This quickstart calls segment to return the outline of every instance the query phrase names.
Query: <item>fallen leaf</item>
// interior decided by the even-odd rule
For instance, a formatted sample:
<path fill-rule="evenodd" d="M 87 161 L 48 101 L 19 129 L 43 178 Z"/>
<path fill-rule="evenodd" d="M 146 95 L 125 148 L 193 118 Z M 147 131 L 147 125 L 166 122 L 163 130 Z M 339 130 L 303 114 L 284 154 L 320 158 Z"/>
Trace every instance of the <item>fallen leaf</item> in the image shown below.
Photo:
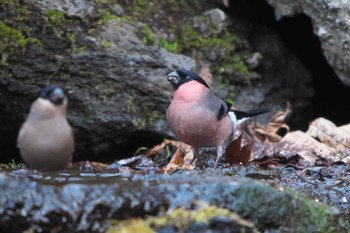
<path fill-rule="evenodd" d="M 242 134 L 241 134 L 229 144 L 226 149 L 225 154 L 226 161 L 232 164 L 238 164 L 239 162 L 240 153 L 242 137 Z"/>
<path fill-rule="evenodd" d="M 167 145 L 171 145 L 177 148 L 180 147 L 181 147 L 186 150 L 191 150 L 192 148 L 191 146 L 180 141 L 165 139 L 164 139 L 162 143 L 158 145 L 155 146 L 148 151 L 144 156 L 153 157 L 161 153 L 161 151 L 163 151 Z"/>
<path fill-rule="evenodd" d="M 241 163 L 246 166 L 248 163 L 250 159 L 253 145 L 253 141 L 249 135 L 244 131 L 243 131 L 236 133 L 239 135 L 235 137 L 235 138 L 227 147 L 225 153 L 226 161 L 232 164 L 239 164 Z"/>
<path fill-rule="evenodd" d="M 260 124 L 256 124 L 255 131 L 255 136 L 261 141 L 265 143 L 273 143 L 278 142 L 283 139 L 282 138 L 281 136 L 276 133 L 280 130 L 285 129 L 288 133 L 289 131 L 289 127 L 288 125 L 284 123 L 284 121 L 286 117 L 291 111 L 291 106 L 289 102 L 288 101 L 286 110 L 277 112 L 271 119 L 266 127 Z"/>
<path fill-rule="evenodd" d="M 181 147 L 178 147 L 172 158 L 166 167 L 165 170 L 164 174 L 170 174 L 176 171 L 177 170 L 192 170 L 196 167 L 194 165 L 188 164 L 184 164 L 184 160 L 186 153 L 184 149 L 180 146 Z"/>
<path fill-rule="evenodd" d="M 324 118 L 318 118 L 311 123 L 307 132 L 306 133 L 311 136 L 318 139 L 323 144 L 335 149 L 336 154 L 335 156 L 340 160 L 347 163 L 350 162 L 350 141 L 349 126 L 337 127 L 334 123 Z"/>
<path fill-rule="evenodd" d="M 300 163 L 307 166 L 310 165 L 314 165 L 318 161 L 324 159 L 326 163 L 334 162 L 335 155 L 336 153 L 334 149 L 329 147 L 326 145 L 321 143 L 309 135 L 303 132 L 299 131 L 295 131 L 287 134 L 280 142 L 271 144 L 265 144 L 260 150 L 255 152 L 253 156 L 253 160 L 257 161 L 272 158 L 278 158 L 285 163 L 293 161 L 295 163 Z"/>

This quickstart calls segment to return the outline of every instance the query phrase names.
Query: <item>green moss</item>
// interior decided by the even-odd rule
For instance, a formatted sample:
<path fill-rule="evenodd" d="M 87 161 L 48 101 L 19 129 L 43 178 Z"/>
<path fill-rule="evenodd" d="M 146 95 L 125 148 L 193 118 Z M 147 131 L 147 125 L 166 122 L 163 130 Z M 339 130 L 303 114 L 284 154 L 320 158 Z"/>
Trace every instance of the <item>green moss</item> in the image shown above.
<path fill-rule="evenodd" d="M 65 21 L 65 18 L 64 13 L 58 10 L 48 10 L 44 16 L 45 21 L 49 24 L 54 26 L 63 25 Z"/>
<path fill-rule="evenodd" d="M 57 10 L 48 10 L 43 16 L 44 22 L 43 29 L 44 33 L 47 27 L 48 29 L 48 27 L 52 28 L 56 36 L 57 37 L 61 37 L 67 30 L 67 26 L 71 24 L 76 24 L 80 21 L 73 19 L 66 19 L 64 13 L 64 12 Z"/>
<path fill-rule="evenodd" d="M 113 42 L 109 41 L 105 39 L 101 39 L 103 40 L 100 40 L 100 44 L 105 48 L 115 48 L 118 46 Z"/>
<path fill-rule="evenodd" d="M 297 233 L 318 232 L 326 232 L 333 233 L 338 232 L 335 228 L 335 222 L 337 218 L 329 207 L 325 205 L 317 203 L 298 193 L 289 190 L 283 191 L 277 191 L 274 187 L 269 187 L 264 184 L 257 184 L 244 184 L 239 186 L 235 192 L 226 193 L 228 199 L 235 200 L 226 207 L 233 210 L 241 216 L 249 219 L 256 224 L 259 230 L 264 230 L 268 228 L 277 228 L 282 226 L 288 229 L 293 229 L 293 232 Z M 269 215 L 273 212 L 273 218 Z"/>
<path fill-rule="evenodd" d="M 199 61 L 204 54 L 209 54 L 211 50 L 224 50 L 226 55 L 223 57 L 219 58 L 220 62 L 223 65 L 215 68 L 213 72 L 216 77 L 220 76 L 222 72 L 222 68 L 225 67 L 225 69 L 232 69 L 239 73 L 243 76 L 248 76 L 249 72 L 248 68 L 239 54 L 235 50 L 237 45 L 241 43 L 239 39 L 227 31 L 223 30 L 225 31 L 218 33 L 214 25 L 210 28 L 212 28 L 211 36 L 207 37 L 202 36 L 196 29 L 188 25 L 181 29 L 174 41 L 172 42 L 167 41 L 165 38 L 160 38 L 160 46 L 164 48 L 169 52 L 186 54 Z M 201 19 L 205 21 L 205 18 Z"/>
<path fill-rule="evenodd" d="M 149 3 L 149 1 L 145 0 L 136 0 L 134 3 L 134 8 L 132 8 L 136 11 L 134 12 L 140 13 L 144 13 L 147 7 L 147 3 Z"/>
<path fill-rule="evenodd" d="M 0 5 L 1 9 L 5 9 L 8 11 L 6 12 L 12 13 L 12 14 L 16 12 L 16 11 L 19 7 L 20 5 L 18 0 L 0 0 Z"/>
<path fill-rule="evenodd" d="M 153 109 L 150 109 L 147 105 L 143 103 L 139 103 L 139 98 L 135 97 L 135 93 L 131 92 L 129 92 L 129 96 L 127 102 L 129 114 L 133 116 L 133 120 L 132 121 L 134 126 L 139 130 L 143 130 L 153 126 L 157 120 L 165 118 L 164 117 L 164 113 L 158 111 Z"/>
<path fill-rule="evenodd" d="M 120 17 L 116 15 L 112 14 L 108 11 L 104 11 L 104 12 L 101 18 L 97 21 L 97 25 L 100 26 L 105 24 L 110 20 L 116 20 L 118 22 L 122 21 L 122 17 Z"/>
<path fill-rule="evenodd" d="M 85 53 L 86 47 L 74 47 L 72 50 L 72 54 L 81 54 Z"/>
<path fill-rule="evenodd" d="M 133 218 L 133 219 L 122 221 L 112 221 L 112 226 L 105 232 L 108 233 L 155 233 L 156 231 L 151 228 L 148 224 L 148 223 L 143 220 L 139 218 Z"/>
<path fill-rule="evenodd" d="M 132 10 L 134 15 L 136 16 L 149 17 L 152 13 L 154 9 L 154 4 L 156 4 L 146 0 L 135 0 L 133 4 L 133 10 Z"/>
<path fill-rule="evenodd" d="M 31 12 L 28 6 L 20 6 L 22 7 L 18 7 L 16 10 L 17 15 L 16 20 L 18 22 L 22 22 L 26 21 L 29 17 L 32 17 L 33 12 Z"/>
<path fill-rule="evenodd" d="M 43 30 L 44 32 L 47 27 L 51 27 L 53 30 L 56 36 L 56 37 L 60 37 L 63 35 L 64 31 L 62 28 L 65 22 L 65 17 L 63 12 L 56 10 L 49 10 L 43 16 L 44 22 L 44 26 Z"/>
<path fill-rule="evenodd" d="M 142 39 L 142 42 L 147 45 L 153 45 L 155 41 L 155 37 L 150 27 L 151 26 L 146 25 L 142 27 L 144 36 Z"/>
<path fill-rule="evenodd" d="M 227 209 L 214 206 L 211 206 L 203 204 L 199 209 L 192 210 L 188 210 L 183 208 L 176 208 L 162 217 L 151 217 L 147 220 L 152 227 L 157 228 L 163 227 L 168 225 L 172 225 L 179 229 L 186 231 L 190 223 L 194 222 L 208 224 L 210 220 L 216 217 L 225 217 L 233 221 L 240 222 L 242 228 L 246 227 L 254 230 L 252 232 L 257 232 L 253 224 L 246 221 L 242 219 L 235 213 Z"/>
<path fill-rule="evenodd" d="M 139 218 L 135 218 L 124 221 L 111 221 L 112 225 L 107 231 L 111 233 L 116 232 L 121 232 L 130 233 L 136 232 L 141 233 L 156 232 L 156 229 L 167 226 L 173 226 L 180 232 L 187 232 L 190 224 L 195 223 L 200 223 L 209 224 L 210 220 L 216 217 L 224 217 L 231 220 L 235 222 L 239 222 L 241 233 L 246 231 L 254 233 L 258 232 L 255 228 L 253 224 L 240 218 L 237 214 L 226 209 L 207 205 L 203 203 L 200 208 L 193 210 L 189 210 L 182 208 L 176 208 L 171 211 L 166 213 L 162 216 L 157 217 L 149 216 L 143 220 Z"/>
<path fill-rule="evenodd" d="M 84 53 L 86 48 L 84 47 L 77 47 L 76 44 L 77 39 L 75 34 L 71 33 L 67 33 L 67 38 L 71 43 L 71 53 L 74 54 L 80 54 Z"/>
<path fill-rule="evenodd" d="M 164 38 L 161 37 L 159 42 L 161 47 L 165 48 L 168 51 L 172 53 L 176 53 L 179 49 L 179 46 L 177 41 L 173 42 L 169 42 Z"/>
<path fill-rule="evenodd" d="M 232 56 L 232 65 L 234 69 L 242 74 L 248 74 L 249 72 L 248 68 L 247 67 L 241 57 L 236 54 Z"/>
<path fill-rule="evenodd" d="M 110 81 L 106 81 L 108 82 L 105 82 L 105 86 L 100 98 L 103 100 L 105 100 L 109 98 L 111 96 L 115 94 L 115 90 L 113 86 Z"/>
<path fill-rule="evenodd" d="M 0 21 L 0 54 L 2 55 L 1 60 L 1 64 L 6 65 L 7 63 L 7 58 L 12 54 L 24 54 L 25 50 L 27 44 L 32 43 L 34 43 L 40 46 L 42 44 L 37 39 L 33 38 L 28 38 L 23 35 L 21 31 L 11 27 L 5 24 L 4 22 Z"/>

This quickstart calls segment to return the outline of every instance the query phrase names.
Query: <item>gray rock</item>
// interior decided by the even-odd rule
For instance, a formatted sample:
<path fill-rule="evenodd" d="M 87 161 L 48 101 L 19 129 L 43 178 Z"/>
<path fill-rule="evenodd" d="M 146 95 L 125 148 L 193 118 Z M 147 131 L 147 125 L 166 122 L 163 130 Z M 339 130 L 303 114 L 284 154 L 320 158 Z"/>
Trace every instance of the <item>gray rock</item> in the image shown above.
<path fill-rule="evenodd" d="M 69 121 L 75 129 L 76 143 L 76 153 L 80 159 L 107 161 L 132 154 L 128 149 L 143 146 L 149 146 L 161 141 L 161 137 L 172 135 L 165 121 L 165 110 L 170 102 L 171 94 L 171 87 L 165 78 L 168 71 L 181 67 L 194 70 L 196 64 L 194 60 L 186 56 L 170 53 L 161 48 L 149 46 L 145 46 L 135 33 L 137 29 L 128 22 L 111 19 L 104 23 L 92 33 L 86 33 L 82 25 L 71 24 L 67 23 L 62 30 L 74 34 L 77 39 L 74 46 L 84 48 L 78 53 L 71 52 L 71 43 L 64 34 L 60 37 L 53 33 L 53 29 L 47 26 L 43 35 L 41 31 L 36 35 L 43 44 L 40 48 L 33 45 L 28 47 L 25 56 L 13 56 L 7 68 L 11 74 L 10 79 L 5 71 L 1 73 L 1 87 L 4 91 L 0 91 L 0 107 L 4 113 L 0 117 L 1 122 L 10 122 L 2 127 L 2 133 L 11 135 L 1 142 L 5 151 L 8 145 L 15 149 L 16 134 L 40 88 L 48 83 L 54 83 L 63 88 L 67 94 L 69 99 L 68 114 Z M 57 1 L 35 2 L 43 11 L 56 8 Z M 9 162 L 13 154 L 2 157 Z M 79 3 L 75 7 L 91 8 Z M 95 16 L 86 14 L 78 16 L 90 18 Z M 40 18 L 32 20 L 41 23 Z M 61 25 L 55 25 L 57 31 Z"/>
<path fill-rule="evenodd" d="M 245 178 L 238 179 L 213 174 L 199 174 L 193 171 L 187 174 L 171 175 L 121 176 L 117 174 L 102 174 L 106 176 L 97 176 L 91 173 L 83 173 L 73 176 L 66 173 L 58 174 L 23 174 L 19 173 L 15 174 L 0 173 L 0 188 L 7 191 L 0 193 L 0 231 L 5 232 L 22 232 L 30 228 L 38 232 L 49 232 L 55 229 L 71 232 L 105 232 L 110 219 L 122 219 L 134 217 L 144 217 L 148 215 L 157 215 L 177 207 L 191 210 L 201 203 L 205 203 L 228 209 L 253 222 L 259 230 L 278 229 L 288 232 L 304 232 L 308 229 L 317 229 L 321 232 L 337 232 L 333 229 L 332 222 L 336 220 L 336 215 L 326 207 L 289 192 L 279 190 L 266 183 Z"/>
<path fill-rule="evenodd" d="M 253 39 L 250 42 L 263 57 L 259 62 L 259 73 L 261 76 L 256 84 L 243 88 L 242 89 L 236 99 L 236 105 L 242 109 L 250 109 L 259 106 L 268 107 L 273 113 L 278 111 L 285 110 L 289 101 L 293 109 L 292 117 L 291 115 L 289 123 L 303 122 L 305 114 L 312 112 L 312 108 L 309 103 L 314 93 L 312 86 L 312 79 L 310 73 L 294 55 L 284 47 L 278 36 L 266 28 L 256 33 L 254 26 L 251 30 Z M 267 123 L 272 114 L 264 114 L 256 118 L 261 122 Z"/>
<path fill-rule="evenodd" d="M 31 1 L 25 0 L 24 2 L 28 4 L 32 4 L 39 9 L 44 13 L 48 11 L 49 10 L 57 10 L 62 12 L 66 14 L 67 16 L 72 17 L 77 17 L 83 20 L 87 18 L 96 17 L 98 12 L 97 10 L 98 10 L 97 6 L 94 1 L 78 0 L 39 0 Z"/>
<path fill-rule="evenodd" d="M 0 133 L 7 136 L 0 140 L 0 151 L 7 152 L 2 157 L 2 162 L 9 162 L 19 154 L 15 152 L 17 132 L 40 88 L 49 83 L 54 83 L 63 88 L 69 97 L 68 118 L 75 130 L 77 160 L 87 160 L 110 161 L 122 157 L 129 156 L 140 146 L 153 146 L 164 138 L 173 136 L 168 127 L 165 118 L 165 112 L 171 98 L 171 87 L 164 78 L 168 71 L 180 67 L 198 71 L 196 61 L 208 64 L 211 69 L 222 67 L 224 77 L 231 80 L 233 84 L 221 90 L 219 81 L 214 87 L 216 92 L 223 98 L 229 96 L 235 99 L 237 107 L 243 110 L 258 107 L 269 107 L 272 111 L 284 109 L 287 101 L 291 99 L 296 115 L 306 108 L 308 99 L 312 93 L 310 86 L 310 76 L 303 66 L 284 48 L 279 40 L 271 31 L 257 29 L 250 23 L 228 18 L 223 11 L 216 9 L 192 14 L 187 18 L 181 18 L 185 23 L 179 21 L 179 31 L 183 25 L 192 26 L 199 34 L 200 39 L 214 38 L 209 45 L 195 51 L 198 56 L 195 60 L 187 56 L 168 52 L 159 46 L 160 34 L 166 38 L 175 40 L 178 36 L 176 31 L 165 25 L 169 13 L 163 8 L 152 15 L 155 19 L 148 20 L 155 23 L 162 22 L 152 28 L 153 35 L 147 35 L 143 28 L 153 26 L 148 22 L 140 23 L 137 17 L 130 19 L 127 14 L 130 10 L 121 5 L 107 5 L 105 9 L 93 1 L 75 0 L 77 1 L 36 1 L 26 4 L 28 15 L 20 20 L 15 16 L 16 9 L 8 9 L 0 12 L 0 19 L 6 19 L 7 24 L 16 29 L 21 29 L 27 38 L 36 38 L 40 43 L 28 43 L 24 51 L 16 47 L 18 51 L 12 49 L 6 65 L 1 65 L 0 76 L 0 120 L 3 124 Z M 232 64 L 226 63 L 236 54 L 249 54 L 241 59 L 247 62 L 248 69 L 246 77 L 232 68 Z M 49 10 L 60 10 L 64 16 L 60 15 L 58 22 L 47 20 Z M 219 33 L 225 36 L 233 34 L 232 46 L 222 43 L 213 43 L 220 38 Z M 256 39 L 249 43 L 243 36 L 252 36 Z M 144 42 L 147 36 L 153 37 L 154 41 Z M 114 12 L 118 15 L 111 15 L 110 11 Z M 216 73 L 222 72 L 217 68 Z"/>
<path fill-rule="evenodd" d="M 319 37 L 325 57 L 340 79 L 345 85 L 350 86 L 350 52 L 349 48 L 350 38 L 349 32 L 350 20 L 350 4 L 348 1 L 338 0 L 303 0 L 291 1 L 269 0 L 265 0 L 275 8 L 275 13 L 276 19 L 280 19 L 283 17 L 288 17 L 303 13 L 312 19 L 314 33 Z"/>

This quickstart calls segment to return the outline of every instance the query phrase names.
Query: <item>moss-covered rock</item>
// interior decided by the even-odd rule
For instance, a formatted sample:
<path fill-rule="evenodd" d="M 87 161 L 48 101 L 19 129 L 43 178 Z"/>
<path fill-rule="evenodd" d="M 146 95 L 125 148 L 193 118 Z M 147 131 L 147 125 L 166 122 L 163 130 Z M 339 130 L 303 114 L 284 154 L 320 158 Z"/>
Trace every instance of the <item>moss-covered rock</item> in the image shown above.
<path fill-rule="evenodd" d="M 146 220 L 146 224 L 140 220 L 136 220 L 141 227 L 159 229 L 170 226 L 180 229 L 189 228 L 203 224 L 212 228 L 214 222 L 222 224 L 237 222 L 254 232 L 255 227 L 260 232 L 272 230 L 297 233 L 328 232 L 326 233 L 346 232 L 346 228 L 339 224 L 340 219 L 330 208 L 291 191 L 278 189 L 266 183 L 245 178 L 233 178 L 206 174 L 200 175 L 194 170 L 181 174 L 169 176 L 163 175 L 132 176 L 116 177 L 110 174 L 94 176 L 82 173 L 77 175 L 65 173 L 61 175 L 26 174 L 26 178 L 13 175 L 0 174 L 0 188 L 7 191 L 0 194 L 0 230 L 7 232 L 17 232 L 12 229 L 24 230 L 30 226 L 37 230 L 49 231 L 59 226 L 64 230 L 76 230 L 94 232 L 104 232 L 108 226 L 116 220 L 129 219 L 139 217 Z M 117 224 L 115 230 L 122 226 Z"/>

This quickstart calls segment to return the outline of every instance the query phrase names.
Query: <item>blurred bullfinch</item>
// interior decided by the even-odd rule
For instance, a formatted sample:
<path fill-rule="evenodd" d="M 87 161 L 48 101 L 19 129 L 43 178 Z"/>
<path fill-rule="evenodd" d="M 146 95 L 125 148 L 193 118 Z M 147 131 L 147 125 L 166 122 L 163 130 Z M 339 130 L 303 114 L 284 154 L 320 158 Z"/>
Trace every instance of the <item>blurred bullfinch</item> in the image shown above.
<path fill-rule="evenodd" d="M 19 132 L 17 140 L 17 144 L 22 158 L 31 168 L 49 172 L 54 172 L 66 168 L 70 161 L 71 161 L 74 150 L 74 138 L 72 129 L 68 122 L 66 117 L 67 111 L 67 99 L 62 89 L 61 89 L 54 85 L 50 85 L 40 90 L 38 98 L 32 103 L 29 113 L 25 121 L 22 125 Z"/>
<path fill-rule="evenodd" d="M 198 148 L 209 147 L 216 147 L 217 151 L 217 155 L 214 168 L 217 167 L 219 159 L 223 154 L 227 146 L 233 139 L 234 130 L 242 123 L 251 117 L 270 111 L 266 109 L 258 109 L 246 112 L 234 110 L 231 109 L 232 105 L 216 96 L 214 94 L 208 84 L 198 75 L 188 70 L 180 69 L 167 74 L 167 78 L 174 90 L 172 101 L 167 110 L 166 117 L 169 125 L 178 140 L 182 141 L 192 146 L 194 157 L 192 162 L 198 157 Z"/>

